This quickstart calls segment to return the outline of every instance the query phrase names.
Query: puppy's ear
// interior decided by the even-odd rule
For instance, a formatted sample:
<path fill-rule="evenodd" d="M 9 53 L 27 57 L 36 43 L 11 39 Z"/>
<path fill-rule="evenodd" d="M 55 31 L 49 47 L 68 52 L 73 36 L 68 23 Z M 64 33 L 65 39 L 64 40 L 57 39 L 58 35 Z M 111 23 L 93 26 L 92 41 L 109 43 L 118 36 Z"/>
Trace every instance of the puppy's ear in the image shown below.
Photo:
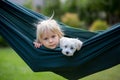
<path fill-rule="evenodd" d="M 78 52 L 81 48 L 83 43 L 83 42 L 77 39 L 76 40 L 76 46 Z"/>
<path fill-rule="evenodd" d="M 64 37 L 63 36 L 60 40 L 60 47 L 62 48 L 63 45 L 65 40 L 64 41 Z"/>

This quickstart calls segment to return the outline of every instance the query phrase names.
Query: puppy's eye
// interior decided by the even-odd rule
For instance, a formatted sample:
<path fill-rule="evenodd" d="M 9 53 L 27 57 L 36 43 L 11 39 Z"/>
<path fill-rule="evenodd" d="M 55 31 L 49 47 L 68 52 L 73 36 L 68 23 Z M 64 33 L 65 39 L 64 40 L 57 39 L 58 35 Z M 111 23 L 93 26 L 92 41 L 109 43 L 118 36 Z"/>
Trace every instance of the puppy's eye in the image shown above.
<path fill-rule="evenodd" d="M 72 46 L 71 49 L 74 49 Z"/>
<path fill-rule="evenodd" d="M 63 46 L 66 48 L 67 48 L 67 45 Z"/>

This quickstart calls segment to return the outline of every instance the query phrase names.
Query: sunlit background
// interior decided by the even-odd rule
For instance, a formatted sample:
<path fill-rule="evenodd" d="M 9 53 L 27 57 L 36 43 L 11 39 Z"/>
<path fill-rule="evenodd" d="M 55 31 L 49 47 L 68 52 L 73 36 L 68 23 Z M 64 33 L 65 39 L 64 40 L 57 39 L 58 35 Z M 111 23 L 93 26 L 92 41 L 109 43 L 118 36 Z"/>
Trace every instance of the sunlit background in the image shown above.
<path fill-rule="evenodd" d="M 109 27 L 109 26 L 117 23 L 120 22 L 120 7 L 119 5 L 120 1 L 116 0 L 10 0 L 16 3 L 24 6 L 35 11 L 43 14 L 47 16 L 51 16 L 51 15 L 54 10 L 55 14 L 54 18 L 61 21 L 66 24 L 71 25 L 69 26 L 80 28 L 87 29 L 93 31 L 99 30 L 103 30 Z"/>

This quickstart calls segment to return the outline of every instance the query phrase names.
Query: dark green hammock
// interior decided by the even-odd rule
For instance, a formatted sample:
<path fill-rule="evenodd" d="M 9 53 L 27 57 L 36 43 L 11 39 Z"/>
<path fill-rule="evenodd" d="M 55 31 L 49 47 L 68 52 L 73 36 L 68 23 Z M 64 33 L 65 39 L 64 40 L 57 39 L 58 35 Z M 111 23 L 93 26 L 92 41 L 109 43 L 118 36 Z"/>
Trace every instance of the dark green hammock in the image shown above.
<path fill-rule="evenodd" d="M 47 19 L 47 17 L 38 13 L 32 11 L 14 3 L 14 4 L 6 0 L 0 0 L 0 36 L 1 34 L 6 41 L 7 39 L 7 41 L 16 52 L 28 65 L 33 71 L 38 72 L 47 71 L 51 71 L 64 77 L 70 80 L 73 80 L 81 78 L 99 71 L 107 69 L 116 65 L 120 63 L 120 24 L 113 25 L 111 28 L 105 31 L 96 33 L 91 32 L 83 30 L 75 29 L 68 26 L 57 21 L 61 27 L 64 31 L 67 37 L 76 37 L 82 40 L 84 44 L 81 50 L 75 53 L 75 55 L 71 57 L 69 57 L 62 55 L 60 47 L 53 50 L 42 47 L 38 49 L 34 48 L 33 44 L 32 44 L 35 38 L 35 33 L 36 29 L 34 24 L 35 24 L 39 21 L 46 19 Z"/>

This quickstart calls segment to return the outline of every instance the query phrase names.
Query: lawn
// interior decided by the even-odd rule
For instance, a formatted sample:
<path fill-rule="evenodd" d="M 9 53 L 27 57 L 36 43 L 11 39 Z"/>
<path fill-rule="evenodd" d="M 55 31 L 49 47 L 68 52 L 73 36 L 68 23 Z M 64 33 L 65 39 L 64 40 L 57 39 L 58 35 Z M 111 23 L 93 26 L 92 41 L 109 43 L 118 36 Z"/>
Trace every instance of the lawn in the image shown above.
<path fill-rule="evenodd" d="M 62 77 L 51 72 L 33 72 L 20 57 L 16 54 L 14 50 L 10 48 L 0 48 L 0 80 L 67 80 Z M 118 65 L 110 69 L 108 69 L 104 71 L 99 72 L 94 74 L 81 79 L 79 80 L 120 80 L 120 65 Z"/>

